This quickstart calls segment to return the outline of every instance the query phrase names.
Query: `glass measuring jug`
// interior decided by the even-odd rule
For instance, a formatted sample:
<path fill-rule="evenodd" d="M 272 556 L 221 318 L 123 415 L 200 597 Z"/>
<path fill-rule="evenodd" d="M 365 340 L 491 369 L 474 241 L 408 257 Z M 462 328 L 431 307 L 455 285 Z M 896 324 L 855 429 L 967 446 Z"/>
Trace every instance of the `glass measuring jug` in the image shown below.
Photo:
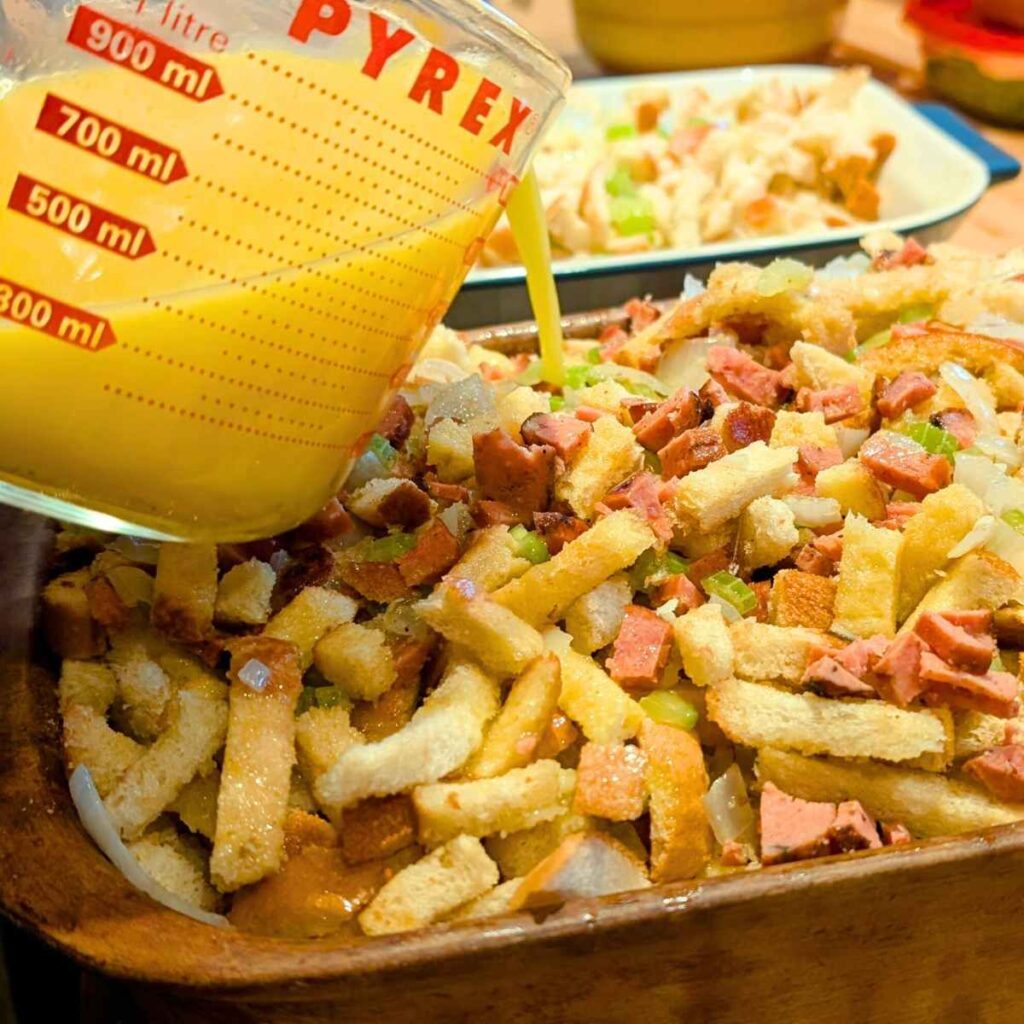
<path fill-rule="evenodd" d="M 36 0 L 0 1 L 0 499 L 87 525 L 176 538 L 245 541 L 297 525 L 336 491 L 388 399 L 469 270 L 568 84 L 568 70 L 510 22 L 474 0 L 111 0 L 45 5 Z"/>

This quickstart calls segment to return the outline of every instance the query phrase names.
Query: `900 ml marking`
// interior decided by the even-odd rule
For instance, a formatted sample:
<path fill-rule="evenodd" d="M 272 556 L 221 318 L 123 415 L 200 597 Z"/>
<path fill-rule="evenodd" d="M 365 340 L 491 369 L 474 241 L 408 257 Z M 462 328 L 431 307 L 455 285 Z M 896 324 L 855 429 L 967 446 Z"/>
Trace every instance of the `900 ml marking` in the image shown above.
<path fill-rule="evenodd" d="M 183 158 L 177 150 L 75 103 L 52 94 L 47 94 L 36 125 L 38 130 L 156 182 L 166 184 L 186 178 L 187 172 Z"/>
<path fill-rule="evenodd" d="M 130 25 L 116 20 L 85 5 L 77 8 L 68 37 L 69 43 L 100 58 L 143 76 L 187 98 L 201 102 L 223 94 L 223 87 L 213 67 L 166 43 L 162 40 Z"/>
<path fill-rule="evenodd" d="M 114 344 L 116 339 L 109 322 L 86 311 L 72 307 L 7 279 L 0 278 L 0 318 L 28 327 L 89 351 L 98 351 Z"/>
<path fill-rule="evenodd" d="M 25 175 L 19 174 L 8 203 L 9 208 L 64 232 L 99 246 L 109 251 L 130 259 L 137 259 L 155 252 L 156 248 L 148 231 L 145 227 L 61 190 Z"/>

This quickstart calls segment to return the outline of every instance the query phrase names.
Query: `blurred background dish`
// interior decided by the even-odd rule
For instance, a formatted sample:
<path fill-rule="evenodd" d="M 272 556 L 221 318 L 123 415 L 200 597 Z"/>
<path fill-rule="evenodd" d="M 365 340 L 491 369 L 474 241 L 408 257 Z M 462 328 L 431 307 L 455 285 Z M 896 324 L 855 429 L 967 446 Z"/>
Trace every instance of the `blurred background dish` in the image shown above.
<path fill-rule="evenodd" d="M 908 0 L 907 19 L 920 33 L 925 61 L 925 79 L 931 89 L 977 116 L 1011 126 L 1024 126 L 1024 2 L 1020 0 Z"/>
<path fill-rule="evenodd" d="M 611 72 L 649 72 L 743 64 L 813 60 L 823 58 L 836 34 L 846 0 L 655 0 L 626 5 L 619 0 L 574 0 L 577 28 L 581 42 L 598 63 Z"/>

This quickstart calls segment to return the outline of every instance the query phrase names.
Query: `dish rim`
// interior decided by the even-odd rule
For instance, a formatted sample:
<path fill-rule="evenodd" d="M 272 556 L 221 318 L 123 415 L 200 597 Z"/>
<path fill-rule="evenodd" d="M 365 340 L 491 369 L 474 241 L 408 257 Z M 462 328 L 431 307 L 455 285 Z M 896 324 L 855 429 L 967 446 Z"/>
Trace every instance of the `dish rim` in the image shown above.
<path fill-rule="evenodd" d="M 574 257 L 553 262 L 555 281 L 567 281 L 628 272 L 653 271 L 768 255 L 787 255 L 834 246 L 854 245 L 867 233 L 886 230 L 902 234 L 930 229 L 958 218 L 976 205 L 993 183 L 992 173 L 984 161 L 950 133 L 946 132 L 892 88 L 872 77 L 863 87 L 897 105 L 925 136 L 930 136 L 934 144 L 946 148 L 972 170 L 975 179 L 970 191 L 935 209 L 803 235 L 779 235 L 701 245 L 690 250 L 679 247 L 623 256 L 605 254 Z M 836 75 L 837 69 L 820 65 L 796 64 L 751 65 L 733 68 L 652 73 L 633 76 L 604 76 L 575 82 L 573 88 L 601 94 L 627 88 L 694 83 L 701 81 L 744 78 L 750 81 L 788 74 L 823 80 Z M 523 284 L 526 272 L 518 265 L 471 269 L 461 288 L 466 292 Z"/>

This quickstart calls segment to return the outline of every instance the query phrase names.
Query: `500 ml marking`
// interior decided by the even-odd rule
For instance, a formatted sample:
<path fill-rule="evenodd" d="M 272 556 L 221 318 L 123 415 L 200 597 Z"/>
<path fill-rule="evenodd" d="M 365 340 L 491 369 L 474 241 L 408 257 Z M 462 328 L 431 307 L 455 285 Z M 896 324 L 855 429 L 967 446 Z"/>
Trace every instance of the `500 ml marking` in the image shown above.
<path fill-rule="evenodd" d="M 90 242 L 118 255 L 134 260 L 156 252 L 156 247 L 151 236 L 145 227 L 61 190 L 19 173 L 8 203 L 9 208 L 66 233 Z"/>
<path fill-rule="evenodd" d="M 115 344 L 116 338 L 109 322 L 86 311 L 68 305 L 0 276 L 0 318 L 51 336 L 87 351 L 99 351 Z"/>
<path fill-rule="evenodd" d="M 187 178 L 187 169 L 179 151 L 75 103 L 52 94 L 47 94 L 36 125 L 36 129 L 163 185 Z"/>

